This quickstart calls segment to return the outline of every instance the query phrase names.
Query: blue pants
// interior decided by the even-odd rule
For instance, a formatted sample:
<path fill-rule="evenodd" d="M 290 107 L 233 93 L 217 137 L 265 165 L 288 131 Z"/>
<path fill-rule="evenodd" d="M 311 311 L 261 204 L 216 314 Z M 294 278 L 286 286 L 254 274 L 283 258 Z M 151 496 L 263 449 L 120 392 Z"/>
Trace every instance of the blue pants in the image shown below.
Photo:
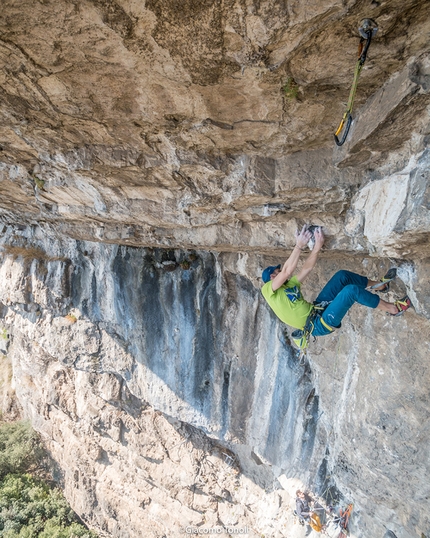
<path fill-rule="evenodd" d="M 325 323 L 333 328 L 337 328 L 341 326 L 341 322 L 347 312 L 355 302 L 371 308 L 376 308 L 380 300 L 378 296 L 366 290 L 368 283 L 367 278 L 352 272 L 341 270 L 336 273 L 329 281 L 322 290 L 315 301 L 316 304 L 325 301 L 332 301 L 323 312 L 322 317 Z M 320 336 L 330 334 L 332 331 L 325 327 L 318 317 L 311 335 Z"/>

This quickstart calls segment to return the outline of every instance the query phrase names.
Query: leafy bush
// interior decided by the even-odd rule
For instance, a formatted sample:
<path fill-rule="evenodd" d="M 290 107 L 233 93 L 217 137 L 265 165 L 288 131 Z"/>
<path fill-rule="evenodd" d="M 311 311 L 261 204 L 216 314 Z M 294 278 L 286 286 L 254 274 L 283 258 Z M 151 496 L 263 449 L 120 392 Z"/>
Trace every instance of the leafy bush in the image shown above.
<path fill-rule="evenodd" d="M 0 538 L 96 538 L 95 534 L 79 523 L 76 514 L 72 511 L 62 493 L 59 489 L 52 489 L 41 479 L 26 473 L 26 471 L 35 470 L 43 457 L 44 453 L 37 436 L 28 423 L 22 422 L 13 423 L 0 425 Z"/>
<path fill-rule="evenodd" d="M 25 472 L 29 470 L 43 458 L 43 451 L 38 441 L 37 435 L 28 423 L 24 422 L 17 422 L 15 423 L 5 423 L 0 426 L 0 480 L 9 473 Z"/>
<path fill-rule="evenodd" d="M 289 100 L 293 100 L 297 99 L 299 90 L 299 86 L 298 85 L 292 77 L 288 77 L 288 78 L 285 84 L 282 89 L 285 95 Z"/>
<path fill-rule="evenodd" d="M 92 538 L 96 536 L 77 522 L 77 518 L 60 491 L 56 489 L 50 489 L 43 481 L 28 474 L 8 474 L 0 484 L 0 536 L 6 538 L 72 538 L 76 537 L 87 538 Z"/>

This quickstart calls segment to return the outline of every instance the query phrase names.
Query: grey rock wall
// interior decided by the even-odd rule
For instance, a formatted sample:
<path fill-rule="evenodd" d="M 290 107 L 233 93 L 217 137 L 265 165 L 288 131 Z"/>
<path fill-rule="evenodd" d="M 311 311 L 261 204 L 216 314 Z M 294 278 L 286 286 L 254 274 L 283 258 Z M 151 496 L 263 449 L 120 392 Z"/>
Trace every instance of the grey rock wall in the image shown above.
<path fill-rule="evenodd" d="M 184 525 L 243 525 L 256 535 L 302 538 L 304 530 L 292 518 L 294 490 L 305 485 L 329 500 L 354 501 L 351 536 L 375 538 L 391 533 L 399 538 L 430 536 L 428 513 L 428 408 L 429 262 L 429 3 L 417 0 L 284 2 L 239 0 L 208 1 L 60 0 L 3 0 L 0 21 L 0 264 L 0 347 L 3 413 L 7 417 L 30 416 L 59 465 L 58 477 L 77 512 L 104 536 L 175 536 Z M 284 259 L 293 245 L 295 229 L 307 222 L 323 226 L 327 237 L 318 268 L 304 291 L 311 301 L 331 274 L 343 267 L 378 278 L 393 264 L 400 271 L 390 299 L 409 293 L 415 310 L 397 319 L 354 307 L 340 331 L 312 345 L 307 364 L 299 365 L 287 333 L 267 309 L 259 294 L 261 267 Z M 333 135 L 345 109 L 357 58 L 358 24 L 370 16 L 380 25 L 360 77 L 349 136 L 343 148 L 334 146 Z"/>
<path fill-rule="evenodd" d="M 153 536 L 174 536 L 180 526 L 220 521 L 230 525 L 211 482 L 199 486 L 191 474 L 179 488 L 180 462 L 168 487 L 162 477 L 172 463 L 171 448 L 200 438 L 211 455 L 215 449 L 217 468 L 226 470 L 235 457 L 235 485 L 226 486 L 232 497 L 227 505 L 240 511 L 235 524 L 249 526 L 254 534 L 271 532 L 275 536 L 301 536 L 292 516 L 294 489 L 304 484 L 333 503 L 354 501 L 353 537 L 382 536 L 388 527 L 400 538 L 428 531 L 427 501 L 428 493 L 428 392 L 427 349 L 428 319 L 414 311 L 398 319 L 355 305 L 341 330 L 312 344 L 308 362 L 300 364 L 285 329 L 268 310 L 255 283 L 259 268 L 270 259 L 253 256 L 134 248 L 70 240 L 60 241 L 41 228 L 21 231 L 4 228 L 1 273 L 2 323 L 11 342 L 7 354 L 13 365 L 15 389 L 24 411 L 42 435 L 62 471 L 66 494 L 87 523 L 112 536 L 138 536 L 153 518 L 153 501 L 164 509 L 178 501 L 178 489 L 198 487 L 208 504 L 204 520 L 194 501 L 179 499 L 189 512 L 173 507 Z M 386 261 L 366 257 L 323 259 L 304 294 L 311 300 L 336 267 L 360 270 L 373 278 L 387 269 Z M 157 439 L 145 416 L 156 412 L 171 435 Z M 139 483 L 140 461 L 153 461 L 160 460 L 148 491 L 148 475 Z M 417 275 L 408 282 L 396 282 L 393 293 L 399 295 L 419 284 Z M 117 484 L 134 488 L 131 500 L 122 499 Z M 269 506 L 276 505 L 264 517 L 255 513 L 256 506 Z M 167 457 L 155 457 L 151 454 L 167 444 Z M 427 274 L 428 264 L 413 268 L 418 275 Z M 242 496 L 247 491 L 253 500 L 249 505 Z"/>

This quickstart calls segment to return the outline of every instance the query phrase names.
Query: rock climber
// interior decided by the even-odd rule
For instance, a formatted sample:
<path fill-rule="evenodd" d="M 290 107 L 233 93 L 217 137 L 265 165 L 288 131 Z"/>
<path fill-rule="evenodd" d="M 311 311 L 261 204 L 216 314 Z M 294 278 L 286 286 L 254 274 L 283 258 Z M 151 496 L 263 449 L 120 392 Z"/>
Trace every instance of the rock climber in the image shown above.
<path fill-rule="evenodd" d="M 306 521 L 310 518 L 311 510 L 309 504 L 311 500 L 310 497 L 300 490 L 296 490 L 296 513 L 300 520 Z"/>
<path fill-rule="evenodd" d="M 314 530 L 320 533 L 323 529 L 323 525 L 321 523 L 320 516 L 314 511 L 320 511 L 325 512 L 324 508 L 314 501 L 310 495 L 299 490 L 296 490 L 296 508 L 295 513 L 298 517 L 301 524 L 307 526 L 306 537 Z M 312 510 L 310 506 L 311 502 L 314 505 Z"/>
<path fill-rule="evenodd" d="M 296 244 L 291 254 L 282 267 L 278 265 L 265 268 L 262 274 L 263 285 L 262 292 L 265 299 L 278 318 L 288 325 L 298 330 L 291 333 L 294 340 L 301 348 L 306 347 L 306 343 L 300 342 L 300 337 L 312 335 L 317 336 L 323 336 L 329 334 L 341 326 L 342 319 L 355 302 L 371 308 L 376 308 L 393 315 L 399 315 L 410 307 L 411 303 L 408 297 L 390 304 L 368 290 L 388 291 L 389 283 L 396 275 L 396 269 L 391 269 L 381 281 L 377 282 L 355 273 L 344 270 L 339 271 L 332 277 L 319 294 L 313 304 L 306 301 L 301 292 L 301 285 L 314 268 L 320 251 L 324 243 L 324 236 L 321 227 L 317 227 L 312 233 L 305 224 L 300 232 L 295 232 Z M 298 274 L 294 275 L 301 253 L 312 237 L 314 241 L 314 247 Z"/>

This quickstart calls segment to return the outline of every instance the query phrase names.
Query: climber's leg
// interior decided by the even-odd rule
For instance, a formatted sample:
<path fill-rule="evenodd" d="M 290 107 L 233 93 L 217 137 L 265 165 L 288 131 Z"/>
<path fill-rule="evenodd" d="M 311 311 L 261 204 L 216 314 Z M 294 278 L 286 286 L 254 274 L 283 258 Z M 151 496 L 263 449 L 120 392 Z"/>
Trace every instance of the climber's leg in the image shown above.
<path fill-rule="evenodd" d="M 368 286 L 370 281 L 365 277 L 349 271 L 344 270 L 340 270 L 333 275 L 333 276 L 321 291 L 315 301 L 315 305 L 324 301 L 329 302 L 333 301 L 342 289 L 346 286 L 352 284 L 364 289 Z"/>
<path fill-rule="evenodd" d="M 322 316 L 324 321 L 330 326 L 335 328 L 340 327 L 343 318 L 355 302 L 374 309 L 378 307 L 381 300 L 378 296 L 364 289 L 366 284 L 362 286 L 355 284 L 348 284 L 341 289 L 341 290 L 323 312 Z"/>

